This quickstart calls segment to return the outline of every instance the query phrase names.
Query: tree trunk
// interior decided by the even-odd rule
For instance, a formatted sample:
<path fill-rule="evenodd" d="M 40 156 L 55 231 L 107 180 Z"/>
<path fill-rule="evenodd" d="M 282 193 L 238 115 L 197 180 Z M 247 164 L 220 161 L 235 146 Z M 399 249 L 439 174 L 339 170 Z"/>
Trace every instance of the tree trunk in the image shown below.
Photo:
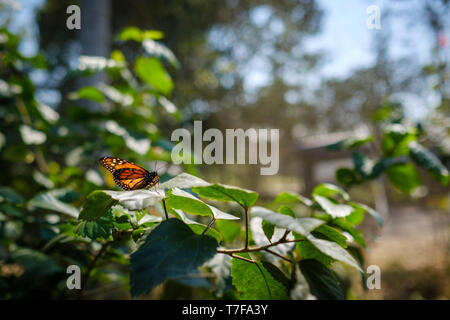
<path fill-rule="evenodd" d="M 110 21 L 111 13 L 111 7 L 110 0 L 81 0 L 81 28 L 80 37 L 82 48 L 82 55 L 109 57 L 110 53 L 110 45 L 111 25 Z M 85 86 L 95 86 L 102 82 L 106 82 L 106 75 L 103 71 L 90 77 L 82 78 L 80 81 L 80 87 Z M 99 110 L 99 105 L 90 101 L 85 104 L 88 109 L 93 110 Z"/>

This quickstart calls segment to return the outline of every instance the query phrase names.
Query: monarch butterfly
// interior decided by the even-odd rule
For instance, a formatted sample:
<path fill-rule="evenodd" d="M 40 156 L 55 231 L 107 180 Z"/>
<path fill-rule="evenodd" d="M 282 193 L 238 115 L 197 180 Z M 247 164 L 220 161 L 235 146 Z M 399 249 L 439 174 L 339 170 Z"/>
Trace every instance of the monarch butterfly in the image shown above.
<path fill-rule="evenodd" d="M 119 158 L 113 157 L 103 157 L 99 159 L 99 163 L 113 174 L 113 177 L 116 184 L 125 190 L 134 190 L 152 187 L 159 183 L 159 177 L 156 171 L 151 172 L 133 163 Z"/>

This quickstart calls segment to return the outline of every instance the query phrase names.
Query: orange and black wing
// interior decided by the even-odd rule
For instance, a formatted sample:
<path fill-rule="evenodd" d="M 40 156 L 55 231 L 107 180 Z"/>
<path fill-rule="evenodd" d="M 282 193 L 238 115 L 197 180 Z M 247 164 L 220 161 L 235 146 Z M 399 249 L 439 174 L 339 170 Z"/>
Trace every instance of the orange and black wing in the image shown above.
<path fill-rule="evenodd" d="M 113 177 L 116 184 L 123 188 L 125 190 L 133 190 L 140 189 L 146 187 L 148 183 L 147 176 L 148 172 L 144 173 L 140 170 L 133 168 L 122 168 L 117 170 L 113 173 Z"/>
<path fill-rule="evenodd" d="M 125 190 L 134 190 L 138 189 L 145 188 L 149 182 L 147 179 L 149 172 L 145 169 L 133 163 L 119 158 L 111 157 L 103 157 L 99 159 L 100 164 L 112 173 L 115 183 Z"/>
<path fill-rule="evenodd" d="M 132 168 L 140 171 L 144 173 L 148 173 L 149 172 L 145 169 L 129 161 L 114 157 L 103 157 L 99 159 L 99 163 L 108 170 L 112 173 L 114 174 L 115 171 L 124 168 Z"/>

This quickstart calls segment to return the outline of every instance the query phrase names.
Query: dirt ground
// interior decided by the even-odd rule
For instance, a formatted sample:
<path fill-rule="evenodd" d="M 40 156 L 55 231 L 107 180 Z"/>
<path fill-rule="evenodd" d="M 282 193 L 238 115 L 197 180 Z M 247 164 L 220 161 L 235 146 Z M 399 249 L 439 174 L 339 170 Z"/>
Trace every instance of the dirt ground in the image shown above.
<path fill-rule="evenodd" d="M 411 207 L 390 208 L 390 214 L 384 226 L 380 231 L 378 238 L 368 246 L 366 254 L 366 265 L 376 264 L 381 268 L 381 289 L 363 291 L 358 294 L 358 298 L 367 299 L 450 299 L 450 260 L 449 256 L 450 214 L 422 209 L 418 207 L 410 206 Z"/>

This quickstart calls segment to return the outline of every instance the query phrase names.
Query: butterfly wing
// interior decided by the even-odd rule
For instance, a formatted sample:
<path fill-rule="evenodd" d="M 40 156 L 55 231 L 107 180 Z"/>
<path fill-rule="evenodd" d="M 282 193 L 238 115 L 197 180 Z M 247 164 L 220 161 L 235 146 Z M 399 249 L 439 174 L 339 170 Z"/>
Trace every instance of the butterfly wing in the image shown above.
<path fill-rule="evenodd" d="M 126 190 L 134 190 L 144 188 L 148 183 L 146 176 L 148 172 L 144 168 L 145 172 L 141 170 L 133 168 L 122 168 L 115 171 L 113 175 L 114 181 L 121 187 Z"/>
<path fill-rule="evenodd" d="M 99 159 L 100 164 L 112 173 L 114 174 L 115 171 L 124 168 L 133 168 L 137 170 L 140 170 L 146 173 L 148 173 L 149 172 L 145 169 L 129 161 L 114 157 L 103 157 Z"/>
<path fill-rule="evenodd" d="M 134 190 L 144 188 L 149 184 L 147 177 L 149 173 L 147 170 L 133 163 L 119 158 L 111 157 L 103 157 L 99 159 L 100 164 L 112 173 L 115 183 L 125 190 Z"/>

